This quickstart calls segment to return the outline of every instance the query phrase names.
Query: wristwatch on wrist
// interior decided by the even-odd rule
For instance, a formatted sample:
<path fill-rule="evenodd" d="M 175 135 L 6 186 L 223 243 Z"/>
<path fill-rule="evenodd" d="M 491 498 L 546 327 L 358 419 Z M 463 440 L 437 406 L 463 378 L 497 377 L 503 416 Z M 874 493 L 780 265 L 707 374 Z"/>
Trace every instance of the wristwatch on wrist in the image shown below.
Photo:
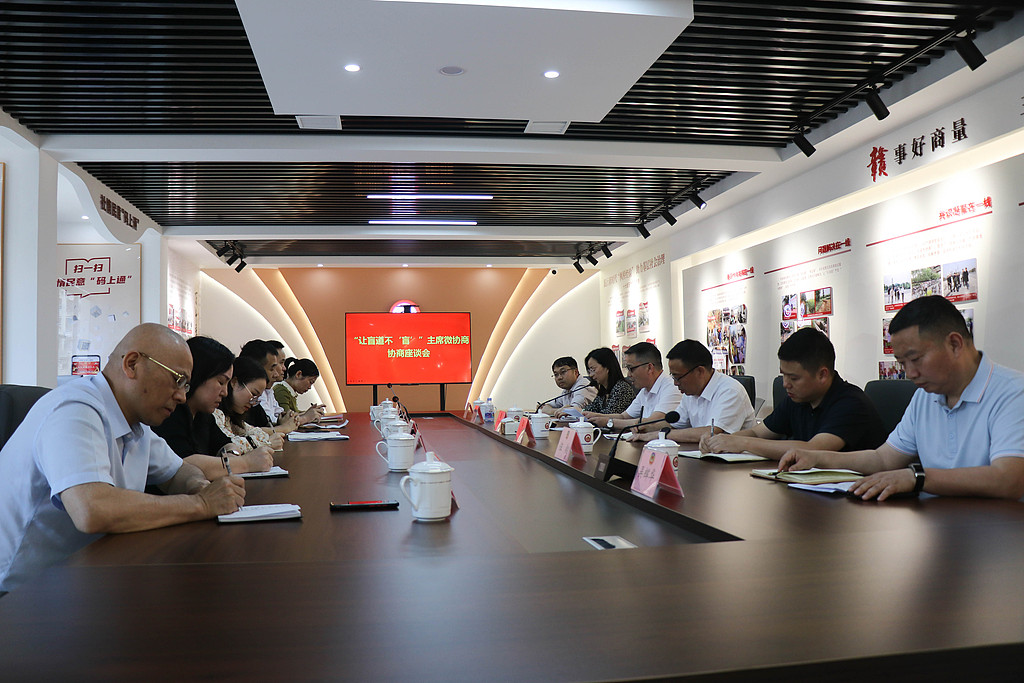
<path fill-rule="evenodd" d="M 926 477 L 925 471 L 922 464 L 916 462 L 909 465 L 909 469 L 913 472 L 915 479 L 915 485 L 913 491 L 913 495 L 918 495 L 922 490 L 924 486 Z"/>
<path fill-rule="evenodd" d="M 613 429 L 613 420 L 611 419 L 609 419 L 607 423 L 607 428 L 609 429 Z"/>

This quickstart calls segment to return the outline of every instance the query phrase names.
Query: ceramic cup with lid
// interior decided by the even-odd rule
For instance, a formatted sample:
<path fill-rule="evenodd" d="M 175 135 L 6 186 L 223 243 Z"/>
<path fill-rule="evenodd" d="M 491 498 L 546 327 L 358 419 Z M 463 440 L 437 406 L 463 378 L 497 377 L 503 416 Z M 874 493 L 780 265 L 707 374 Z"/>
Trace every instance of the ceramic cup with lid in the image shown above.
<path fill-rule="evenodd" d="M 416 437 L 411 434 L 399 432 L 387 436 L 386 440 L 380 441 L 376 444 L 376 449 L 379 455 L 386 460 L 390 471 L 407 471 L 413 464 L 417 441 Z"/>
<path fill-rule="evenodd" d="M 414 464 L 409 469 L 409 473 L 400 480 L 400 489 L 412 506 L 415 519 L 424 522 L 444 521 L 451 513 L 451 499 L 452 495 L 451 478 L 454 468 L 449 465 L 434 458 L 434 454 L 429 452 L 427 461 Z"/>
<path fill-rule="evenodd" d="M 666 438 L 663 433 L 659 438 L 646 443 L 645 446 L 650 449 L 656 451 L 664 452 L 667 457 L 666 459 L 670 462 L 678 478 L 678 468 L 679 458 L 678 453 L 679 449 L 679 445 L 675 442 Z"/>
<path fill-rule="evenodd" d="M 529 415 L 533 435 L 536 438 L 548 438 L 549 432 L 552 422 L 551 417 L 544 413 L 540 412 Z"/>
<path fill-rule="evenodd" d="M 379 418 L 378 418 L 373 421 L 373 425 L 379 432 L 383 433 L 383 426 L 388 422 L 395 420 L 399 420 L 398 412 L 393 408 L 389 409 L 381 409 Z"/>
<path fill-rule="evenodd" d="M 598 439 L 602 438 L 602 434 L 599 428 L 593 424 L 585 421 L 571 422 L 569 426 L 578 434 L 583 452 L 586 453 L 592 452 L 594 445 Z"/>

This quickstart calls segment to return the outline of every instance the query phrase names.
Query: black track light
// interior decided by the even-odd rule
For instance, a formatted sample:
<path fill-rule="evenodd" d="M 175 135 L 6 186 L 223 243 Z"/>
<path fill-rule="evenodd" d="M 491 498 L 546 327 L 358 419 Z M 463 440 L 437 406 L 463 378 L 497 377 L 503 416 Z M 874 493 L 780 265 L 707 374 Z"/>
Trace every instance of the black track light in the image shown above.
<path fill-rule="evenodd" d="M 575 268 L 580 274 L 584 273 L 584 267 L 580 264 L 579 260 L 575 260 L 573 264 Z"/>
<path fill-rule="evenodd" d="M 677 221 L 675 217 L 671 213 L 668 208 L 661 211 L 660 215 L 664 218 L 668 225 L 675 225 Z"/>
<path fill-rule="evenodd" d="M 240 257 L 238 253 L 237 252 L 233 252 L 226 262 L 229 266 L 235 263 L 235 261 L 239 259 Z"/>
<path fill-rule="evenodd" d="M 225 242 L 222 247 L 218 249 L 216 253 L 218 257 L 222 257 L 230 251 L 231 251 L 232 247 L 229 243 Z"/>
<path fill-rule="evenodd" d="M 598 265 L 598 261 L 596 257 L 594 256 L 592 252 L 588 254 L 587 254 L 586 258 L 592 265 L 596 266 Z"/>
<path fill-rule="evenodd" d="M 799 132 L 793 138 L 794 144 L 809 158 L 816 150 L 814 146 L 807 140 L 803 133 Z"/>
<path fill-rule="evenodd" d="M 612 253 L 607 243 L 601 247 L 602 252 L 605 256 L 605 257 L 610 259 L 612 257 Z"/>
<path fill-rule="evenodd" d="M 639 233 L 644 239 L 648 239 L 650 237 L 650 233 L 647 229 L 642 220 L 637 224 L 637 229 Z"/>
<path fill-rule="evenodd" d="M 247 265 L 247 264 L 244 260 L 240 260 L 238 264 L 235 268 L 236 272 L 240 273 Z"/>
<path fill-rule="evenodd" d="M 877 90 L 873 86 L 868 89 L 868 93 L 866 97 L 866 101 L 876 118 L 880 121 L 885 119 L 890 113 L 887 107 L 881 99 Z"/>
<path fill-rule="evenodd" d="M 707 202 L 702 199 L 695 191 L 690 197 L 691 202 L 699 209 L 702 210 L 706 208 Z"/>
<path fill-rule="evenodd" d="M 954 44 L 956 50 L 969 68 L 974 71 L 988 60 L 984 56 L 975 44 L 972 39 L 975 34 L 975 31 L 968 31 L 966 35 L 957 39 Z"/>

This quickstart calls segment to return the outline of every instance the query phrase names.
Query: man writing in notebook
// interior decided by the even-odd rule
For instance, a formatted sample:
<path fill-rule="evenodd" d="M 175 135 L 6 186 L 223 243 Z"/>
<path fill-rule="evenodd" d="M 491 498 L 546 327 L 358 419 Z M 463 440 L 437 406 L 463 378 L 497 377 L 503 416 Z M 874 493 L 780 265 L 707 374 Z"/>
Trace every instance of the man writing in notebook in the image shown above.
<path fill-rule="evenodd" d="M 835 351 L 830 339 L 814 328 L 801 328 L 794 333 L 779 347 L 778 356 L 786 397 L 761 424 L 732 434 L 705 435 L 701 440 L 700 449 L 705 453 L 736 453 L 746 451 L 778 461 L 788 451 L 795 448 L 849 451 L 876 447 L 886 439 L 880 417 L 863 390 L 842 379 L 835 369 Z"/>
<path fill-rule="evenodd" d="M 648 342 L 640 342 L 629 347 L 623 354 L 624 368 L 627 372 L 629 381 L 640 391 L 625 412 L 617 414 L 608 414 L 584 412 L 585 419 L 601 427 L 616 428 L 633 424 L 642 416 L 644 422 L 664 417 L 666 413 L 673 411 L 681 399 L 681 394 L 668 374 L 664 372 L 661 354 L 657 347 Z"/>
<path fill-rule="evenodd" d="M 918 388 L 899 424 L 885 443 L 876 449 L 845 453 L 795 450 L 784 455 L 779 469 L 796 470 L 810 467 L 851 469 L 870 475 L 853 483 L 850 492 L 865 499 L 885 500 L 896 495 L 912 495 L 922 491 L 940 495 L 981 496 L 1018 500 L 1024 496 L 1024 374 L 995 364 L 978 350 L 960 312 L 944 297 L 930 296 L 913 300 L 903 307 L 890 323 L 893 353 Z"/>
<path fill-rule="evenodd" d="M 753 427 L 755 421 L 753 408 L 746 390 L 738 381 L 714 370 L 712 355 L 703 344 L 695 340 L 685 340 L 676 344 L 666 355 L 670 375 L 675 385 L 683 394 L 675 410 L 680 416 L 679 420 L 671 425 L 667 438 L 679 442 L 697 442 L 705 435 L 724 432 L 728 433 Z M 640 440 L 649 441 L 660 437 L 659 429 L 664 429 L 667 424 L 653 425 L 653 430 L 637 435 Z"/>
<path fill-rule="evenodd" d="M 101 374 L 71 381 L 40 398 L 0 452 L 0 594 L 10 590 L 106 533 L 140 531 L 236 512 L 243 504 L 245 492 L 241 478 L 225 476 L 210 483 L 198 468 L 183 462 L 148 426 L 162 423 L 185 398 L 193 361 L 188 347 L 174 331 L 156 324 L 140 324 L 117 344 Z M 169 495 L 150 495 L 142 492 L 147 484 L 157 485 Z"/>

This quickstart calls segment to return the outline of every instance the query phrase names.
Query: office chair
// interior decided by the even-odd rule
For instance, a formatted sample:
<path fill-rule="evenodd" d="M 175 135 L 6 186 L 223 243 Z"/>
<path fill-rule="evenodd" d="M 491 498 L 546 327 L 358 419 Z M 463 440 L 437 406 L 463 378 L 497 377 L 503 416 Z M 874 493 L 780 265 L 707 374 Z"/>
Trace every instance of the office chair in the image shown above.
<path fill-rule="evenodd" d="M 786 397 L 786 391 L 783 385 L 783 377 L 780 375 L 774 378 L 772 394 L 773 402 L 773 409 L 781 404 Z"/>
<path fill-rule="evenodd" d="M 887 435 L 891 433 L 902 418 L 909 403 L 917 388 L 912 381 L 903 379 L 895 380 L 871 380 L 866 383 L 864 390 L 880 415 Z"/>
<path fill-rule="evenodd" d="M 753 406 L 756 400 L 755 383 L 755 378 L 750 375 L 729 375 L 734 379 L 744 386 L 749 397 L 752 405 Z"/>
<path fill-rule="evenodd" d="M 34 386 L 12 385 L 5 384 L 0 386 L 0 449 L 3 446 L 21 423 L 28 412 L 37 400 L 50 390 L 47 388 Z"/>

